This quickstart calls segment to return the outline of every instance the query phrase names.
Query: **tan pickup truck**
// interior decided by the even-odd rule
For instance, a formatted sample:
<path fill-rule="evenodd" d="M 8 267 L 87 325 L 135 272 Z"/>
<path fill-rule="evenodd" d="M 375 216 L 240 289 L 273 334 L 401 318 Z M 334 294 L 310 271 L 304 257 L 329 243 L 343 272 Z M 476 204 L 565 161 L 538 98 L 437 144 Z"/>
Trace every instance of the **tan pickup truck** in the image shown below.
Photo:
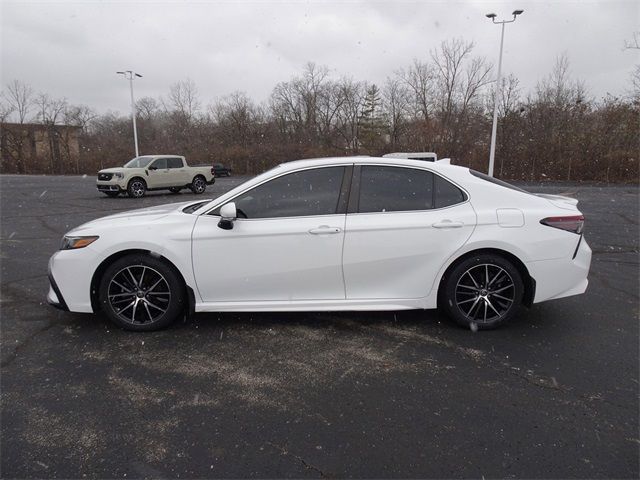
<path fill-rule="evenodd" d="M 168 155 L 147 155 L 137 157 L 126 163 L 123 167 L 99 170 L 96 184 L 99 191 L 111 197 L 117 197 L 120 193 L 125 193 L 134 198 L 143 197 L 147 191 L 167 189 L 174 193 L 178 193 L 184 188 L 189 188 L 194 194 L 201 194 L 205 192 L 206 186 L 215 183 L 214 168 L 209 166 L 203 166 L 189 167 L 184 156 Z"/>

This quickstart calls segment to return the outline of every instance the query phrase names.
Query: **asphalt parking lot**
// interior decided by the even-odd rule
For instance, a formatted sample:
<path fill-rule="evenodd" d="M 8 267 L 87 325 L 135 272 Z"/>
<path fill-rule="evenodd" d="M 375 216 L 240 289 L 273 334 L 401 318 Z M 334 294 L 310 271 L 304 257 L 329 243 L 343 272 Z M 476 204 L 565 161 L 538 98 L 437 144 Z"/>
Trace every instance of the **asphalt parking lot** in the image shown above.
<path fill-rule="evenodd" d="M 639 474 L 638 186 L 535 185 L 531 190 L 576 195 L 587 218 L 586 237 L 594 251 L 589 290 L 585 295 L 535 305 L 502 330 L 476 333 L 453 326 L 437 312 L 258 314 L 200 314 L 160 333 L 136 334 L 118 330 L 98 316 L 61 312 L 46 305 L 47 263 L 67 229 L 112 212 L 198 198 L 192 194 L 151 193 L 143 199 L 108 198 L 96 192 L 93 177 L 0 176 L 1 222 L 1 478 L 352 477 L 474 477 L 637 478 Z M 220 179 L 204 196 L 223 193 L 242 179 Z"/>

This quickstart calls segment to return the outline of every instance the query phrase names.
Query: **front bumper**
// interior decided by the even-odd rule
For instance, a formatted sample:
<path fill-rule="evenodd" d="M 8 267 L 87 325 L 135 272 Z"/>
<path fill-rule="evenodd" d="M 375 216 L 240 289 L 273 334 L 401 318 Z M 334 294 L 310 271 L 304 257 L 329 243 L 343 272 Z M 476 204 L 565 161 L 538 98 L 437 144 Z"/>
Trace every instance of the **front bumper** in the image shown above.
<path fill-rule="evenodd" d="M 97 187 L 98 191 L 103 192 L 121 192 L 122 190 L 121 186 L 115 185 L 106 185 L 98 184 Z"/>
<path fill-rule="evenodd" d="M 96 180 L 96 188 L 101 192 L 122 192 L 126 190 L 126 184 L 123 179 L 115 178 L 115 177 L 110 180 Z"/>
<path fill-rule="evenodd" d="M 56 308 L 60 309 L 64 311 L 70 311 L 51 272 L 50 266 L 49 264 L 48 275 L 50 286 L 49 291 L 46 298 L 48 303 Z"/>
<path fill-rule="evenodd" d="M 59 250 L 49 259 L 48 274 L 50 286 L 47 296 L 47 302 L 57 308 L 67 311 L 93 313 L 90 290 L 92 277 L 96 267 L 96 254 L 88 247 L 75 250 Z"/>

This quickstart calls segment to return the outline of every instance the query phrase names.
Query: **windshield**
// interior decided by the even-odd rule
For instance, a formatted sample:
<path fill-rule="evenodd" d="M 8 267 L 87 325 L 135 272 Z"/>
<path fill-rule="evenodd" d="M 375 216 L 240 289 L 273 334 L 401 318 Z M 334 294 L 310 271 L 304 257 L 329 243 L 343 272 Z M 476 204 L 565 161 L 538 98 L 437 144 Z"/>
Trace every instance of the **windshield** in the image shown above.
<path fill-rule="evenodd" d="M 144 168 L 152 161 L 154 157 L 146 156 L 141 156 L 133 159 L 128 162 L 124 165 L 124 168 Z"/>

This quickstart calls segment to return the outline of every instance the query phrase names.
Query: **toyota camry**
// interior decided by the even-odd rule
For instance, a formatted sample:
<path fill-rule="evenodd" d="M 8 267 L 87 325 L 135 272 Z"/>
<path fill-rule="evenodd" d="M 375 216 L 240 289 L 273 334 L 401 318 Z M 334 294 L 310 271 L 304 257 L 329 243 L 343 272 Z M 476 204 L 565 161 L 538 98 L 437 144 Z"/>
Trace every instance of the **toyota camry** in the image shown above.
<path fill-rule="evenodd" d="M 285 163 L 242 184 L 216 199 L 159 206 L 104 217 L 77 227 L 64 236 L 60 249 L 50 259 L 48 303 L 71 312 L 100 312 L 123 329 L 146 331 L 166 327 L 178 318 L 198 312 L 249 311 L 348 311 L 440 308 L 457 323 L 475 329 L 491 329 L 512 319 L 523 305 L 580 294 L 586 291 L 592 253 L 583 236 L 584 218 L 572 197 L 532 194 L 484 174 L 443 161 L 431 162 L 394 158 L 351 157 L 304 160 Z"/>

